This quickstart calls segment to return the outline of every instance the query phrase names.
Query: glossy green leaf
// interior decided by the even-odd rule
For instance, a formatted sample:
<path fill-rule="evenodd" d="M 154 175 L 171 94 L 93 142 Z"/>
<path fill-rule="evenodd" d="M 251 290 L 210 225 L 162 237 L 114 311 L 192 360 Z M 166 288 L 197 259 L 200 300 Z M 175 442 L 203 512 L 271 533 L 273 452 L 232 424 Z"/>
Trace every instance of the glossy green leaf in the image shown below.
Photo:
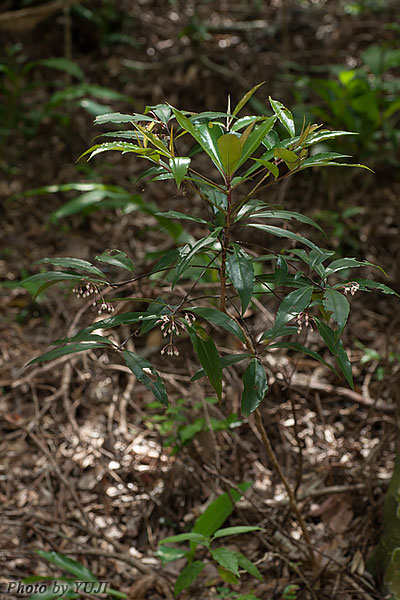
<path fill-rule="evenodd" d="M 168 400 L 166 390 L 163 382 L 159 375 L 152 365 L 146 359 L 135 353 L 129 350 L 125 350 L 123 353 L 126 364 L 139 381 L 149 389 L 153 394 L 156 400 L 165 406 L 168 406 Z M 148 375 L 146 371 L 150 371 L 153 379 Z"/>
<path fill-rule="evenodd" d="M 174 108 L 173 109 L 174 114 L 180 126 L 191 135 L 202 148 L 206 152 L 220 172 L 223 173 L 223 166 L 220 159 L 217 147 L 217 142 L 218 138 L 221 134 L 220 128 L 216 125 L 212 127 L 209 127 L 208 123 L 201 124 L 196 126 L 180 111 Z"/>
<path fill-rule="evenodd" d="M 323 153 L 318 153 L 311 156 L 303 161 L 301 165 L 302 169 L 313 166 L 323 166 L 327 162 L 334 160 L 332 159 L 347 158 L 352 155 L 346 155 L 334 152 L 321 152 Z"/>
<path fill-rule="evenodd" d="M 234 335 L 238 338 L 244 343 L 246 342 L 243 332 L 235 320 L 227 314 L 222 312 L 217 309 L 206 307 L 191 307 L 190 311 L 197 315 L 214 324 L 225 329 Z"/>
<path fill-rule="evenodd" d="M 265 120 L 265 117 L 261 116 L 247 116 L 240 118 L 236 121 L 234 123 L 231 128 L 231 131 L 235 132 L 249 126 L 250 124 Z"/>
<path fill-rule="evenodd" d="M 199 223 L 205 224 L 209 223 L 205 220 L 198 217 L 195 217 L 189 214 L 182 213 L 177 211 L 172 211 L 171 209 L 171 211 L 156 213 L 157 216 L 161 216 L 165 218 L 171 219 L 188 220 L 193 221 Z"/>
<path fill-rule="evenodd" d="M 194 561 L 186 565 L 186 566 L 180 573 L 175 584 L 174 591 L 175 596 L 179 595 L 183 590 L 189 587 L 202 571 L 206 564 L 201 561 Z"/>
<path fill-rule="evenodd" d="M 300 213 L 294 211 L 278 210 L 268 210 L 254 213 L 254 218 L 270 218 L 288 220 L 294 219 L 298 221 L 312 226 L 316 228 L 323 233 L 324 233 L 323 229 L 311 218 L 307 216 Z M 320 256 L 320 254 L 317 255 Z"/>
<path fill-rule="evenodd" d="M 169 159 L 169 165 L 172 171 L 172 173 L 178 188 L 179 189 L 183 179 L 187 173 L 191 160 L 190 158 L 186 157 L 174 157 Z"/>
<path fill-rule="evenodd" d="M 318 330 L 321 336 L 325 342 L 329 350 L 336 360 L 338 367 L 345 377 L 351 388 L 354 389 L 351 364 L 344 348 L 341 340 L 337 338 L 336 332 L 332 329 L 324 322 L 320 318 L 315 318 Z"/>
<path fill-rule="evenodd" d="M 260 340 L 261 341 L 265 341 L 297 333 L 297 327 L 291 326 L 283 326 L 278 328 L 274 327 L 264 332 Z"/>
<path fill-rule="evenodd" d="M 306 238 L 300 235 L 294 233 L 288 230 L 274 226 L 267 225 L 255 223 L 249 223 L 245 226 L 255 228 L 265 232 L 266 233 L 276 236 L 295 240 L 313 249 L 320 253 L 322 251 L 315 244 Z"/>
<path fill-rule="evenodd" d="M 267 168 L 272 174 L 275 178 L 276 180 L 279 175 L 279 170 L 278 166 L 271 162 L 266 160 L 256 158 L 252 158 L 255 162 Z"/>
<path fill-rule="evenodd" d="M 289 170 L 293 170 L 299 166 L 301 162 L 301 158 L 294 152 L 285 148 L 274 148 L 274 157 L 282 159 L 285 163 Z"/>
<path fill-rule="evenodd" d="M 292 291 L 287 295 L 281 303 L 276 314 L 275 327 L 277 329 L 281 327 L 294 318 L 300 313 L 304 311 L 310 304 L 313 290 L 313 285 L 308 285 Z"/>
<path fill-rule="evenodd" d="M 238 560 L 236 554 L 230 550 L 223 547 L 221 547 L 211 551 L 212 558 L 220 565 L 237 576 L 239 576 L 238 565 Z"/>
<path fill-rule="evenodd" d="M 247 92 L 244 95 L 235 107 L 232 113 L 232 116 L 235 116 L 243 108 L 253 95 L 265 82 L 256 85 Z"/>
<path fill-rule="evenodd" d="M 339 136 L 348 135 L 360 135 L 354 132 L 342 131 L 318 130 L 318 131 L 310 133 L 307 138 L 304 146 L 307 146 L 322 142 L 327 140 L 334 139 Z"/>
<path fill-rule="evenodd" d="M 63 257 L 58 257 L 56 258 L 44 258 L 37 261 L 33 264 L 49 264 L 69 268 L 82 270 L 100 276 L 98 277 L 106 278 L 102 271 L 93 265 L 89 262 L 85 260 L 75 258 Z"/>
<path fill-rule="evenodd" d="M 81 281 L 84 277 L 81 275 L 58 271 L 49 271 L 30 276 L 22 281 L 21 284 L 23 286 L 27 283 L 43 281 L 45 283 L 49 282 L 74 281 Z M 101 280 L 90 277 L 85 277 L 84 280 L 91 281 L 97 283 L 104 284 L 104 280 L 102 278 Z"/>
<path fill-rule="evenodd" d="M 179 250 L 180 254 L 180 259 L 177 263 L 175 269 L 172 279 L 172 284 L 175 285 L 175 284 L 189 265 L 191 261 L 199 251 L 210 245 L 213 245 L 222 229 L 222 227 L 218 227 L 209 235 L 197 241 L 195 244 L 191 245 L 188 244 Z"/>
<path fill-rule="evenodd" d="M 222 393 L 222 371 L 219 354 L 211 337 L 201 328 L 188 327 L 189 332 L 193 347 L 203 368 L 208 376 L 210 382 L 216 393 L 218 400 L 221 401 Z"/>
<path fill-rule="evenodd" d="M 291 112 L 281 103 L 269 97 L 270 104 L 274 112 L 277 116 L 279 120 L 288 132 L 292 138 L 295 136 L 295 128 L 293 116 Z"/>
<path fill-rule="evenodd" d="M 102 343 L 96 342 L 81 342 L 83 343 L 70 344 L 66 346 L 56 348 L 39 356 L 27 363 L 26 367 L 38 362 L 42 362 L 55 359 L 64 356 L 75 353 L 84 351 L 95 348 L 102 348 L 107 346 L 107 342 Z"/>
<path fill-rule="evenodd" d="M 220 137 L 217 141 L 219 153 L 224 170 L 228 178 L 230 178 L 234 172 L 240 160 L 242 152 L 242 148 L 239 137 L 231 132 Z"/>
<path fill-rule="evenodd" d="M 242 249 L 237 244 L 233 244 L 233 253 L 228 255 L 226 263 L 227 271 L 232 284 L 239 294 L 243 315 L 251 299 L 254 285 L 254 270 L 253 263 L 249 255 Z"/>
<path fill-rule="evenodd" d="M 248 354 L 235 354 L 233 355 L 227 355 L 220 358 L 220 363 L 222 369 L 233 365 L 251 356 Z M 205 369 L 201 369 L 195 373 L 195 374 L 191 379 L 191 381 L 195 381 L 207 375 L 204 370 Z"/>
<path fill-rule="evenodd" d="M 160 119 L 162 123 L 167 124 L 172 116 L 172 110 L 170 105 L 166 104 L 158 104 L 151 106 L 146 106 L 145 113 L 147 115 L 150 111 L 154 114 Z"/>
<path fill-rule="evenodd" d="M 329 276 L 334 273 L 344 270 L 366 266 L 371 266 L 379 269 L 383 271 L 379 266 L 373 264 L 368 261 L 361 261 L 355 258 L 351 257 L 346 257 L 344 258 L 338 259 L 331 262 L 325 269 L 325 273 L 324 278 Z"/>
<path fill-rule="evenodd" d="M 364 291 L 370 291 L 370 289 L 378 290 L 385 294 L 394 295 L 400 297 L 400 294 L 388 286 L 382 283 L 366 279 L 358 279 L 354 281 L 358 282 L 360 286 L 360 290 Z"/>
<path fill-rule="evenodd" d="M 327 289 L 324 293 L 323 300 L 322 300 L 324 309 L 332 314 L 331 315 L 334 321 L 338 324 L 340 333 L 343 330 L 347 321 L 350 309 L 349 303 L 347 299 L 343 294 L 336 290 L 332 289 Z"/>
<path fill-rule="evenodd" d="M 114 266 L 125 269 L 131 272 L 135 271 L 134 270 L 134 265 L 132 261 L 126 254 L 126 253 L 117 249 L 111 249 L 104 252 L 100 255 L 96 256 L 97 261 L 113 265 Z"/>
<path fill-rule="evenodd" d="M 257 409 L 263 400 L 268 388 L 267 378 L 264 368 L 259 360 L 254 357 L 250 362 L 243 376 L 243 391 L 241 403 L 241 412 L 244 416 L 248 416 Z"/>
<path fill-rule="evenodd" d="M 242 155 L 237 166 L 239 167 L 246 162 L 259 147 L 263 140 L 267 134 L 272 128 L 276 120 L 276 117 L 272 117 L 266 118 L 263 122 L 256 126 L 250 134 L 244 144 L 242 151 Z"/>
<path fill-rule="evenodd" d="M 116 123 L 134 123 L 140 121 L 144 122 L 145 121 L 157 123 L 157 119 L 148 115 L 136 114 L 131 115 L 119 113 L 110 113 L 97 116 L 95 120 L 95 124 Z"/>
<path fill-rule="evenodd" d="M 34 550 L 40 557 L 73 575 L 80 581 L 85 581 L 98 582 L 97 578 L 92 574 L 90 570 L 85 567 L 80 563 L 60 553 L 53 551 L 49 552 L 41 550 Z"/>
<path fill-rule="evenodd" d="M 274 276 L 275 284 L 278 288 L 286 279 L 288 274 L 288 267 L 287 263 L 283 257 L 283 256 L 279 255 L 276 260 L 275 267 Z"/>
<path fill-rule="evenodd" d="M 318 163 L 312 164 L 306 164 L 304 167 L 304 162 L 300 167 L 299 171 L 300 170 L 315 166 L 322 166 L 326 167 L 330 166 L 339 167 L 353 167 L 362 168 L 374 173 L 374 171 L 367 166 L 362 164 L 356 163 L 343 163 L 331 161 L 327 161 L 316 164 Z"/>
<path fill-rule="evenodd" d="M 296 351 L 301 352 L 313 358 L 327 367 L 333 372 L 337 375 L 337 373 L 333 366 L 331 365 L 322 358 L 320 354 L 296 342 L 278 342 L 268 345 L 269 349 L 279 348 L 283 348 L 290 349 Z"/>
<path fill-rule="evenodd" d="M 226 528 L 217 530 L 214 534 L 212 538 L 213 540 L 218 538 L 252 532 L 255 531 L 262 531 L 263 529 L 257 526 L 234 526 Z"/>

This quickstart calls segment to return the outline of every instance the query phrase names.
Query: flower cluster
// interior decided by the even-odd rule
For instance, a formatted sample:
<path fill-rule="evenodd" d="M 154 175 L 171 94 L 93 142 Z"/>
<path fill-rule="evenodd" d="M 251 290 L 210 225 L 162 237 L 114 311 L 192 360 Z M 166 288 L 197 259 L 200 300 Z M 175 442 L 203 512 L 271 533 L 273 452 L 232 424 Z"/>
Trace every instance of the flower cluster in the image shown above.
<path fill-rule="evenodd" d="M 78 298 L 82 298 L 84 299 L 94 294 L 94 299 L 92 303 L 93 308 L 98 306 L 98 311 L 97 311 L 99 315 L 105 312 L 111 313 L 115 310 L 114 306 L 110 303 L 105 301 L 100 289 L 98 285 L 92 282 L 86 282 L 88 283 L 83 283 L 73 288 L 73 293 L 75 293 Z"/>
<path fill-rule="evenodd" d="M 349 292 L 353 297 L 358 290 L 360 286 L 359 287 L 359 283 L 355 282 L 349 282 L 344 288 L 344 293 L 346 296 Z"/>
<path fill-rule="evenodd" d="M 296 323 L 298 328 L 297 330 L 297 334 L 300 334 L 304 325 L 305 327 L 310 329 L 311 333 L 313 330 L 312 321 L 313 319 L 309 317 L 308 313 L 306 312 L 301 312 L 297 315 L 296 319 Z"/>
<path fill-rule="evenodd" d="M 170 356 L 174 355 L 179 356 L 179 349 L 173 344 L 173 335 L 180 335 L 180 329 L 184 331 L 185 329 L 182 319 L 174 314 L 170 314 L 168 315 L 162 315 L 155 324 L 160 326 L 161 331 L 164 337 L 169 336 L 169 343 L 161 349 L 161 354 L 165 353 Z M 190 324 L 195 321 L 195 317 L 192 313 L 186 312 L 183 318 Z"/>

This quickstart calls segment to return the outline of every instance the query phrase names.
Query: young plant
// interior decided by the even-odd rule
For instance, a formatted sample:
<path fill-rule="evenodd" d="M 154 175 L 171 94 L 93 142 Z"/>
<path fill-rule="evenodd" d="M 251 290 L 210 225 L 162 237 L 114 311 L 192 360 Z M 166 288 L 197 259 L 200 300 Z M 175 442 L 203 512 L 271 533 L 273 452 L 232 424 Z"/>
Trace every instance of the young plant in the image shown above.
<path fill-rule="evenodd" d="M 94 145 L 82 155 L 90 159 L 107 151 L 119 151 L 151 164 L 143 176 L 155 182 L 171 181 L 186 192 L 183 212 L 172 210 L 157 214 L 164 219 L 197 226 L 197 240 L 189 233 L 187 241 L 162 254 L 156 262 L 135 265 L 122 250 L 107 251 L 96 257 L 99 266 L 78 258 L 44 258 L 37 262 L 42 265 L 51 265 L 57 269 L 41 272 L 28 278 L 24 285 L 40 282 L 37 294 L 60 282 L 72 283 L 77 296 L 89 299 L 99 314 L 110 313 L 73 336 L 57 340 L 53 349 L 32 360 L 30 364 L 92 349 L 119 353 L 138 380 L 151 391 L 157 401 L 168 407 L 167 392 L 162 378 L 156 368 L 141 354 L 126 348 L 127 339 L 118 344 L 106 335 L 108 331 L 123 325 L 132 327 L 132 335 L 144 336 L 158 326 L 167 342 L 160 350 L 174 361 L 186 343 L 190 343 L 201 367 L 192 380 L 206 376 L 220 403 L 223 397 L 223 370 L 244 361 L 241 412 L 244 417 L 253 413 L 266 451 L 288 495 L 291 509 L 299 521 L 311 564 L 316 566 L 308 532 L 291 488 L 279 464 L 258 410 L 268 390 L 268 378 L 264 360 L 268 353 L 278 348 L 304 353 L 342 377 L 353 387 L 351 364 L 342 341 L 342 335 L 350 313 L 350 299 L 359 291 L 379 290 L 388 294 L 396 293 L 385 285 L 365 278 L 348 277 L 351 270 L 371 266 L 369 262 L 350 257 L 335 259 L 333 251 L 321 248 L 309 238 L 286 227 L 293 222 L 321 230 L 319 225 L 306 215 L 268 203 L 268 189 L 308 168 L 362 166 L 339 162 L 348 155 L 331 152 L 312 153 L 314 145 L 350 133 L 345 131 L 330 131 L 319 125 L 306 124 L 297 132 L 291 112 L 279 102 L 270 98 L 271 116 L 248 115 L 240 117 L 239 113 L 260 86 L 258 84 L 245 95 L 232 110 L 229 101 L 226 112 L 189 113 L 166 104 L 148 107 L 143 114 L 107 114 L 96 118 L 97 123 L 125 124 L 129 128 L 104 134 L 113 140 Z M 261 333 L 243 317 L 254 298 L 272 307 L 278 302 L 274 322 Z M 134 296 L 109 297 L 110 293 L 147 278 L 162 284 L 163 294 L 150 299 L 137 290 Z M 320 336 L 336 364 L 329 362 L 306 343 L 307 333 L 313 331 Z M 148 309 L 112 315 L 116 301 L 145 305 Z M 129 271 L 129 279 L 112 280 L 100 265 Z M 190 204 L 195 194 L 205 210 L 198 216 Z M 231 346 L 223 355 L 218 349 L 218 331 L 224 335 L 224 347 Z M 277 250 L 270 249 L 274 237 L 286 244 Z"/>
<path fill-rule="evenodd" d="M 26 577 L 21 582 L 17 582 L 10 587 L 10 583 L 8 584 L 10 593 L 15 593 L 25 595 L 35 592 L 29 598 L 29 600 L 52 600 L 58 598 L 63 598 L 72 600 L 82 598 L 86 598 L 90 593 L 95 595 L 107 593 L 109 597 L 125 600 L 128 596 L 124 593 L 109 587 L 107 582 L 99 581 L 95 575 L 86 567 L 79 562 L 72 559 L 60 553 L 54 552 L 48 552 L 41 550 L 35 550 L 39 557 L 47 561 L 73 577 L 63 575 L 58 577 L 50 576 L 40 576 L 34 575 Z"/>
<path fill-rule="evenodd" d="M 207 564 L 201 560 L 194 560 L 197 545 L 206 548 L 210 555 L 211 560 L 216 566 L 220 577 L 226 582 L 232 584 L 238 583 L 240 577 L 239 567 L 257 579 L 262 580 L 262 576 L 256 566 L 240 552 L 236 552 L 221 546 L 215 547 L 214 542 L 222 538 L 229 537 L 261 530 L 258 526 L 239 526 L 220 529 L 220 527 L 232 512 L 234 507 L 232 501 L 237 501 L 241 495 L 239 491 L 231 489 L 229 493 L 225 493 L 214 500 L 196 521 L 191 531 L 166 538 L 160 542 L 158 555 L 164 564 L 186 556 L 188 562 L 179 575 L 174 588 L 174 594 L 177 595 L 190 586 Z M 189 542 L 191 547 L 188 551 L 168 546 L 165 544 Z M 239 486 L 239 490 L 244 492 L 251 484 L 246 483 Z"/>

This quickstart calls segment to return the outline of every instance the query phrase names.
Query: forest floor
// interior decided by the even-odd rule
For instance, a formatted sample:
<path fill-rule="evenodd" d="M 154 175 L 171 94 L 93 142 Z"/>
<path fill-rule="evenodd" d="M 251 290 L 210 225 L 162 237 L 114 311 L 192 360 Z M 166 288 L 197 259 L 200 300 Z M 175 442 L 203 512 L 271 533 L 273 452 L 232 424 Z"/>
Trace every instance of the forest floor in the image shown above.
<path fill-rule="evenodd" d="M 188 385 L 197 368 L 187 340 L 182 340 L 180 357 L 168 358 L 159 354 L 161 339 L 157 333 L 128 343 L 151 360 L 163 378 L 172 402 L 168 413 L 154 405 L 148 391 L 118 359 L 105 353 L 87 352 L 25 369 L 24 364 L 47 349 L 53 340 L 94 321 L 90 306 L 63 289 L 53 288 L 36 300 L 17 282 L 38 270 L 33 263 L 43 257 L 72 256 L 91 260 L 107 248 L 126 250 L 139 269 L 147 253 L 170 248 L 174 242 L 147 213 L 116 208 L 80 213 L 49 222 L 49 216 L 78 194 L 74 192 L 26 193 L 44 186 L 94 182 L 117 185 L 165 209 L 199 211 L 198 199 L 184 196 L 168 185 L 136 183 L 137 167 L 125 157 L 110 157 L 89 165 L 75 161 L 98 133 L 78 96 L 48 106 L 49 99 L 73 83 L 42 65 L 23 73 L 26 62 L 59 56 L 66 25 L 60 14 L 29 28 L 5 33 L 8 60 L 17 75 L 7 110 L 10 130 L 1 143 L 0 352 L 0 584 L 7 599 L 6 584 L 33 575 L 61 577 L 61 571 L 33 553 L 36 548 L 68 555 L 132 600 L 172 600 L 174 583 L 185 561 L 179 560 L 162 566 L 156 553 L 159 540 L 189 529 L 209 501 L 247 481 L 252 482 L 225 525 L 259 525 L 263 531 L 234 538 L 228 545 L 254 561 L 264 578 L 260 582 L 244 574 L 237 585 L 223 583 L 211 563 L 183 598 L 217 599 L 253 592 L 259 600 L 297 599 L 378 599 L 384 596 L 364 565 L 382 530 L 382 505 L 394 464 L 396 432 L 395 405 L 400 389 L 400 321 L 397 296 L 359 293 L 352 298 L 352 314 L 344 340 L 353 368 L 355 391 L 309 358 L 278 351 L 268 359 L 270 387 L 260 412 L 285 475 L 297 489 L 297 500 L 308 526 L 317 564 L 317 572 L 311 570 L 304 541 L 282 485 L 265 454 L 253 418 L 240 418 L 240 376 L 230 369 L 221 406 L 208 399 L 213 393 L 201 381 Z M 350 64 L 364 47 L 395 35 L 386 25 L 395 19 L 395 3 L 388 2 L 385 10 L 353 16 L 343 13 L 341 2 L 299 3 L 256 3 L 251 12 L 246 3 L 197 3 L 196 20 L 190 14 L 191 3 L 144 1 L 136 3 L 120 2 L 118 10 L 104 3 L 97 22 L 89 13 L 72 11 L 72 57 L 85 74 L 85 81 L 127 95 L 107 102 L 115 112 L 143 111 L 144 106 L 166 101 L 189 110 L 224 110 L 228 92 L 237 101 L 252 86 L 265 79 L 266 93 L 291 106 L 291 85 L 297 74 L 293 62 L 307 70 L 332 64 Z M 397 165 L 363 149 L 362 161 L 373 166 L 375 174 L 351 171 L 308 174 L 271 194 L 268 201 L 312 216 L 327 229 L 330 244 L 340 256 L 354 256 L 382 266 L 388 276 L 367 272 L 400 293 L 400 184 Z M 261 317 L 268 320 L 270 306 L 258 306 L 245 314 L 251 327 Z M 209 430 L 210 418 L 222 422 L 231 414 L 235 427 Z M 197 432 L 184 447 L 178 447 L 183 428 L 191 424 Z M 157 287 L 148 285 L 136 292 L 142 297 L 157 296 Z M 124 340 L 131 332 L 126 329 L 114 334 Z"/>

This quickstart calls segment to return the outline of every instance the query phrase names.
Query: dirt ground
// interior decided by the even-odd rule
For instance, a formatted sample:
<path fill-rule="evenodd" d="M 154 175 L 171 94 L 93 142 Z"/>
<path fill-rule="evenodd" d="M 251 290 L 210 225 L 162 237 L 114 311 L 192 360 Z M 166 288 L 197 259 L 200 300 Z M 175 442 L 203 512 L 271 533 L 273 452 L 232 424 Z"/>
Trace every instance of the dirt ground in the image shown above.
<path fill-rule="evenodd" d="M 158 335 L 131 340 L 131 348 L 145 355 L 160 372 L 180 421 L 168 418 L 118 357 L 94 350 L 27 369 L 23 365 L 49 347 L 51 341 L 94 321 L 90 306 L 60 287 L 35 300 L 17 281 L 38 270 L 32 263 L 45 256 L 73 256 L 91 260 L 107 248 L 118 248 L 130 254 L 140 272 L 147 253 L 172 248 L 172 242 L 149 214 L 119 208 L 74 215 L 49 223 L 48 216 L 75 196 L 76 192 L 26 193 L 43 186 L 80 182 L 100 182 L 120 186 L 165 210 L 180 210 L 189 200 L 194 214 L 199 210 L 198 200 L 177 193 L 172 186 L 137 182 L 138 165 L 126 157 L 109 156 L 89 164 L 75 161 L 99 132 L 85 106 L 73 100 L 49 107 L 41 118 L 34 117 L 55 93 L 72 84 L 70 77 L 41 65 L 23 73 L 25 63 L 61 55 L 65 43 L 90 84 L 104 86 L 126 96 L 106 101 L 112 111 L 133 112 L 164 101 L 188 110 L 225 110 L 227 93 L 237 100 L 254 85 L 265 79 L 267 92 L 257 94 L 261 102 L 270 94 L 290 106 L 293 101 L 291 85 L 296 63 L 306 70 L 332 64 L 350 64 L 366 46 L 398 36 L 387 24 L 396 20 L 396 2 L 385 2 L 379 11 L 366 10 L 355 17 L 345 13 L 342 2 L 193 2 L 142 0 L 138 2 L 87 2 L 71 12 L 71 28 L 59 12 L 36 24 L 1 30 L 6 61 L 18 73 L 13 94 L 4 97 L 12 134 L 1 128 L 0 180 L 0 432 L 0 584 L 7 599 L 6 584 L 31 575 L 61 575 L 61 571 L 39 557 L 33 550 L 57 551 L 74 559 L 132 600 L 172 600 L 174 582 L 184 563 L 180 560 L 162 567 L 155 553 L 160 539 L 189 529 L 209 500 L 247 480 L 253 482 L 225 525 L 260 525 L 264 531 L 233 538 L 228 546 L 253 560 L 264 577 L 262 582 L 243 574 L 238 585 L 224 585 L 239 595 L 252 592 L 261 600 L 281 600 L 288 585 L 298 586 L 292 598 L 353 600 L 384 598 L 364 564 L 382 529 L 382 503 L 393 469 L 396 433 L 395 407 L 400 387 L 400 325 L 398 297 L 380 294 L 355 294 L 345 342 L 354 369 L 355 392 L 311 359 L 275 351 L 267 360 L 270 388 L 260 411 L 285 475 L 297 489 L 298 502 L 307 523 L 319 570 L 312 573 L 298 524 L 290 510 L 287 497 L 263 449 L 253 418 L 240 419 L 240 375 L 230 368 L 221 407 L 204 399 L 213 393 L 202 381 L 188 385 L 197 367 L 188 342 L 183 339 L 179 358 L 160 356 Z M 398 166 L 373 157 L 375 173 L 312 173 L 271 194 L 270 201 L 321 219 L 339 256 L 355 256 L 381 265 L 389 277 L 365 271 L 400 292 L 400 215 Z M 237 427 L 214 432 L 206 427 L 175 454 L 167 438 L 178 439 L 178 425 L 224 418 L 237 414 Z M 183 598 L 228 598 L 215 568 L 210 564 Z M 269 308 L 262 306 L 245 316 L 253 328 Z M 138 297 L 156 296 L 158 287 L 147 284 L 136 290 Z M 115 331 L 115 339 L 125 339 L 130 330 Z M 4 11 L 15 9 L 18 3 L 4 2 Z"/>

